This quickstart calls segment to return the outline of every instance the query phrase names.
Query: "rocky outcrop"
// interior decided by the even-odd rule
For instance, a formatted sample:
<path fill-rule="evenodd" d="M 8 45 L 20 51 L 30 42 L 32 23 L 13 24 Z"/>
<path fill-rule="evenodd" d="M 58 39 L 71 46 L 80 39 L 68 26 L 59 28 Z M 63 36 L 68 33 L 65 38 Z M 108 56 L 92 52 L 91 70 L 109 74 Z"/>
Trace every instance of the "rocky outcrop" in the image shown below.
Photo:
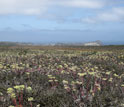
<path fill-rule="evenodd" d="M 84 46 L 102 46 L 103 45 L 101 41 L 96 41 L 94 42 L 90 42 L 84 43 Z"/>

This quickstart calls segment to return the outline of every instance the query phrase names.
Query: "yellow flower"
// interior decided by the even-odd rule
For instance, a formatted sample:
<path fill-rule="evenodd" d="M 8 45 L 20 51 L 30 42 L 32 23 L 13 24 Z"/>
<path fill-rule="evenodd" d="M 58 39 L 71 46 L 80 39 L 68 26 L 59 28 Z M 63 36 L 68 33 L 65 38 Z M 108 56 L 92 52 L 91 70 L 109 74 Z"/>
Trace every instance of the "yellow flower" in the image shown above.
<path fill-rule="evenodd" d="M 16 97 L 15 93 L 12 93 L 10 94 L 11 98 L 15 98 Z"/>
<path fill-rule="evenodd" d="M 92 71 L 94 71 L 94 68 L 91 68 Z"/>
<path fill-rule="evenodd" d="M 61 68 L 64 66 L 60 65 L 57 67 Z"/>
<path fill-rule="evenodd" d="M 14 86 L 15 89 L 19 89 L 21 87 L 18 86 Z"/>
<path fill-rule="evenodd" d="M 86 73 L 78 73 L 79 77 L 80 75 L 81 77 L 86 75 Z"/>
<path fill-rule="evenodd" d="M 94 76 L 96 73 L 94 72 L 89 72 L 87 73 Z"/>
<path fill-rule="evenodd" d="M 20 85 L 20 88 L 23 89 L 26 87 L 24 85 Z"/>
<path fill-rule="evenodd" d="M 20 89 L 22 90 L 26 87 L 24 85 L 20 85 Z"/>
<path fill-rule="evenodd" d="M 8 88 L 7 91 L 8 94 L 10 94 L 14 92 L 14 89 L 12 88 Z"/>
<path fill-rule="evenodd" d="M 29 97 L 28 100 L 29 101 L 33 101 L 34 100 L 33 97 Z"/>
<path fill-rule="evenodd" d="M 18 85 L 13 87 L 15 88 L 15 89 L 19 91 L 24 89 L 26 87 L 23 85 Z"/>

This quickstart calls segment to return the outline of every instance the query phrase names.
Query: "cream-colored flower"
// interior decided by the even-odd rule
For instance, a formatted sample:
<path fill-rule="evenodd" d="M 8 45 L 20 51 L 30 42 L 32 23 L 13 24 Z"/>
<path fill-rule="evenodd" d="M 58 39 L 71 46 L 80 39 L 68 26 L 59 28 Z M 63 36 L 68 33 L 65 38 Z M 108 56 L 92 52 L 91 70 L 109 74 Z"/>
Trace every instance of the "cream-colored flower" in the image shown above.
<path fill-rule="evenodd" d="M 64 80 L 63 81 L 62 80 L 63 84 L 68 84 L 68 81 Z"/>
<path fill-rule="evenodd" d="M 77 84 L 81 85 L 82 83 L 83 82 L 76 81 Z"/>
<path fill-rule="evenodd" d="M 118 77 L 118 75 L 116 74 L 113 75 L 116 77 Z"/>
<path fill-rule="evenodd" d="M 10 105 L 9 107 L 16 107 L 11 105 Z"/>
<path fill-rule="evenodd" d="M 112 72 L 107 72 L 104 74 L 110 75 L 111 73 Z"/>
<path fill-rule="evenodd" d="M 40 107 L 40 104 L 39 104 L 35 107 Z"/>
<path fill-rule="evenodd" d="M 102 80 L 107 80 L 107 78 L 102 78 Z"/>
<path fill-rule="evenodd" d="M 31 87 L 27 87 L 26 89 L 29 93 L 30 91 L 31 93 L 32 89 Z"/>
<path fill-rule="evenodd" d="M 110 77 L 109 82 L 112 82 L 113 80 L 113 78 L 111 78 Z"/>
<path fill-rule="evenodd" d="M 124 87 L 124 84 L 120 85 L 123 87 Z"/>
<path fill-rule="evenodd" d="M 53 82 L 53 80 L 48 80 L 49 82 Z"/>

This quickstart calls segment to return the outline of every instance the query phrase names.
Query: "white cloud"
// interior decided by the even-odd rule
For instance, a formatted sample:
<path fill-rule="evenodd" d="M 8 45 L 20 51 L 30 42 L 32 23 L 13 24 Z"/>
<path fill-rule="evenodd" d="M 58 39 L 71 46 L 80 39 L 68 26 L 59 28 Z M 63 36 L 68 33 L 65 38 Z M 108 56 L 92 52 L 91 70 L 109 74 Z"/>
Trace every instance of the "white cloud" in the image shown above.
<path fill-rule="evenodd" d="M 47 11 L 45 10 L 51 9 L 51 8 L 56 6 L 62 8 L 64 6 L 68 7 L 81 8 L 99 8 L 103 7 L 103 2 L 101 2 L 98 0 L 60 0 L 62 1 L 56 0 L 0 0 L 0 14 L 4 15 L 9 14 L 19 14 L 34 15 L 38 15 L 43 13 Z"/>
<path fill-rule="evenodd" d="M 98 15 L 98 19 L 105 21 L 121 21 L 123 19 L 124 15 L 124 8 L 120 7 L 122 8 L 113 8 L 111 11 L 102 13 Z"/>
<path fill-rule="evenodd" d="M 124 21 L 124 7 L 119 7 L 117 8 L 113 8 L 110 10 L 104 11 L 106 12 L 101 12 L 94 17 L 83 18 L 82 21 L 83 22 L 91 23 L 104 22 L 117 22 L 121 21 L 119 22 Z"/>
<path fill-rule="evenodd" d="M 62 2 L 61 1 L 61 5 L 72 7 L 85 8 L 99 8 L 103 7 L 104 3 L 98 0 L 67 0 Z"/>
<path fill-rule="evenodd" d="M 32 15 L 36 15 L 40 14 L 46 10 L 48 5 L 49 5 L 48 2 L 48 0 L 0 0 L 0 14 L 6 15 L 7 14 L 21 14 Z"/>
<path fill-rule="evenodd" d="M 85 18 L 80 20 L 82 21 L 80 22 L 92 23 L 96 23 L 96 20 L 92 18 Z"/>

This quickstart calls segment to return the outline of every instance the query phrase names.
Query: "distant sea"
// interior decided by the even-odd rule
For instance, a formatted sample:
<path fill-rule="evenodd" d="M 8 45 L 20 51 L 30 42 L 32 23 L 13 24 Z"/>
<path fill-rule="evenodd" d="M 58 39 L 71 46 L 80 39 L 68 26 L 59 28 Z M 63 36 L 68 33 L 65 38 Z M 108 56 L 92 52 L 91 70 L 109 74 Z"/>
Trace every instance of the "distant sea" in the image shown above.
<path fill-rule="evenodd" d="M 105 45 L 124 45 L 124 41 L 120 41 L 118 42 L 101 42 Z"/>

